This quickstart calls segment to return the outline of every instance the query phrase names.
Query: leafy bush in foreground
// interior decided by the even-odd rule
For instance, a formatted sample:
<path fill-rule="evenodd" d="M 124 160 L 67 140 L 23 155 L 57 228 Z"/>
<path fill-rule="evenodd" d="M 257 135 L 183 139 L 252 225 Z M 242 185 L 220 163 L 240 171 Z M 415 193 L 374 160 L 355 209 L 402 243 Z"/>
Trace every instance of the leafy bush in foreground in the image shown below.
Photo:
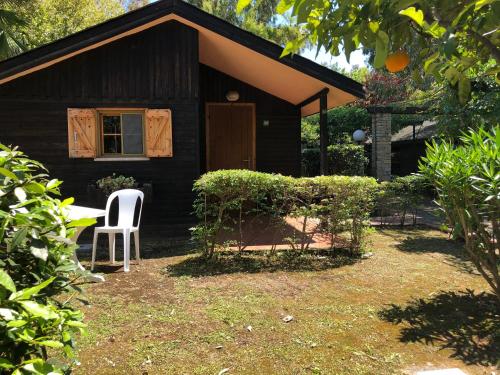
<path fill-rule="evenodd" d="M 62 202 L 52 197 L 59 194 L 60 181 L 48 179 L 43 166 L 37 162 L 27 158 L 22 152 L 0 145 L 0 364 L 1 372 L 17 374 L 33 373 L 37 374 L 64 373 L 68 368 L 67 363 L 59 363 L 49 358 L 48 350 L 59 357 L 63 354 L 73 360 L 74 334 L 83 330 L 82 313 L 70 306 L 71 294 L 79 291 L 73 283 L 78 277 L 76 266 L 72 260 L 72 256 L 75 246 L 69 239 L 74 232 L 74 227 L 88 225 L 90 221 L 68 222 L 62 209 L 73 201 L 68 199 Z"/>
<path fill-rule="evenodd" d="M 342 232 L 349 232 L 351 250 L 359 252 L 363 245 L 363 237 L 367 224 L 368 216 L 373 207 L 374 197 L 378 185 L 372 177 L 325 176 L 314 178 L 295 178 L 245 170 L 222 170 L 208 173 L 199 178 L 193 186 L 197 197 L 194 204 L 194 210 L 199 220 L 199 224 L 193 228 L 193 238 L 200 243 L 205 255 L 210 258 L 217 248 L 223 246 L 220 236 L 223 231 L 239 230 L 237 245 L 241 251 L 245 246 L 243 238 L 243 223 L 258 217 L 268 219 L 268 226 L 279 232 L 285 223 L 285 217 L 290 216 L 299 219 L 302 227 L 298 239 L 288 239 L 292 248 L 298 250 L 304 250 L 308 248 L 312 234 L 308 229 L 308 224 L 312 218 L 322 222 L 322 228 L 329 233 L 333 241 Z"/>
<path fill-rule="evenodd" d="M 438 203 L 448 218 L 450 225 L 458 231 L 465 241 L 465 247 L 471 259 L 481 274 L 492 288 L 500 301 L 500 278 L 499 269 L 500 263 L 498 242 L 500 235 L 500 126 L 496 125 L 490 132 L 481 128 L 477 131 L 471 131 L 461 137 L 462 144 L 458 147 L 446 142 L 429 144 L 426 157 L 422 159 L 419 167 L 422 174 L 428 177 L 437 190 L 438 196 Z"/>

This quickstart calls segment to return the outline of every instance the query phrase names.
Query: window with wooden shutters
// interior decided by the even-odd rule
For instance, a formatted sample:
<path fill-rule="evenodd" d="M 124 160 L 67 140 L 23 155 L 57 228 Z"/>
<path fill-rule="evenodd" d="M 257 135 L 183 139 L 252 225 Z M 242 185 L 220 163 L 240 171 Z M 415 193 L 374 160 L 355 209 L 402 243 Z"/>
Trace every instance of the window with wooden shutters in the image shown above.
<path fill-rule="evenodd" d="M 173 157 L 172 140 L 172 124 L 171 111 L 168 109 L 148 109 L 146 112 L 146 156 L 151 157 Z"/>
<path fill-rule="evenodd" d="M 144 156 L 151 157 L 172 157 L 172 126 L 171 111 L 167 109 L 117 109 L 109 108 L 87 109 L 73 109 L 68 109 L 68 128 L 69 154 L 71 158 L 94 158 L 104 160 L 134 160 L 145 159 Z"/>
<path fill-rule="evenodd" d="M 96 110 L 92 109 L 68 109 L 68 136 L 69 158 L 94 158 L 97 154 L 97 149 L 96 145 L 97 141 L 96 131 L 97 129 Z"/>

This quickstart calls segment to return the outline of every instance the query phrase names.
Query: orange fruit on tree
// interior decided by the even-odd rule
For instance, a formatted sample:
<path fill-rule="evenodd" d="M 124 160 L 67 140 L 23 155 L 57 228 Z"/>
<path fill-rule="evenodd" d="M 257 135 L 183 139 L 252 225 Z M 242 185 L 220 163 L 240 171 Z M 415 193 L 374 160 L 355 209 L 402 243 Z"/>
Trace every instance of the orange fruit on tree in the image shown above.
<path fill-rule="evenodd" d="M 401 71 L 407 67 L 410 61 L 410 59 L 407 53 L 403 51 L 401 51 L 388 55 L 385 61 L 386 68 L 391 72 L 394 73 Z"/>

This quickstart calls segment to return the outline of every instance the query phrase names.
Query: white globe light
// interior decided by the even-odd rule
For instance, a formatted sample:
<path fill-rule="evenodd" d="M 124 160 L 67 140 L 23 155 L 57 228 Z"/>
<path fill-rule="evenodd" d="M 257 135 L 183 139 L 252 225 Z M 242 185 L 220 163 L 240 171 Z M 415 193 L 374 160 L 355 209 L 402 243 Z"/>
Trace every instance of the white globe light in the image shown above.
<path fill-rule="evenodd" d="M 355 131 L 354 130 L 353 137 L 354 141 L 359 142 L 361 142 L 365 140 L 365 132 L 363 130 L 359 129 Z"/>

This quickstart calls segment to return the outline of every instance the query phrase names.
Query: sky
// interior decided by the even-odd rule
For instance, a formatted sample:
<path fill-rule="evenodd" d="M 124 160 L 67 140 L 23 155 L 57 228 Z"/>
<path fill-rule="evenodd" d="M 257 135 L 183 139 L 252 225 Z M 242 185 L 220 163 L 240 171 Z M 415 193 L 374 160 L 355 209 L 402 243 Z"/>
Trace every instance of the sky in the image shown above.
<path fill-rule="evenodd" d="M 306 50 L 301 53 L 302 56 L 323 65 L 330 65 L 335 61 L 340 67 L 350 71 L 354 65 L 361 66 L 366 66 L 365 58 L 360 50 L 353 52 L 350 57 L 350 63 L 348 63 L 343 53 L 339 56 L 335 57 L 328 53 L 322 49 L 316 58 L 316 48 Z"/>

